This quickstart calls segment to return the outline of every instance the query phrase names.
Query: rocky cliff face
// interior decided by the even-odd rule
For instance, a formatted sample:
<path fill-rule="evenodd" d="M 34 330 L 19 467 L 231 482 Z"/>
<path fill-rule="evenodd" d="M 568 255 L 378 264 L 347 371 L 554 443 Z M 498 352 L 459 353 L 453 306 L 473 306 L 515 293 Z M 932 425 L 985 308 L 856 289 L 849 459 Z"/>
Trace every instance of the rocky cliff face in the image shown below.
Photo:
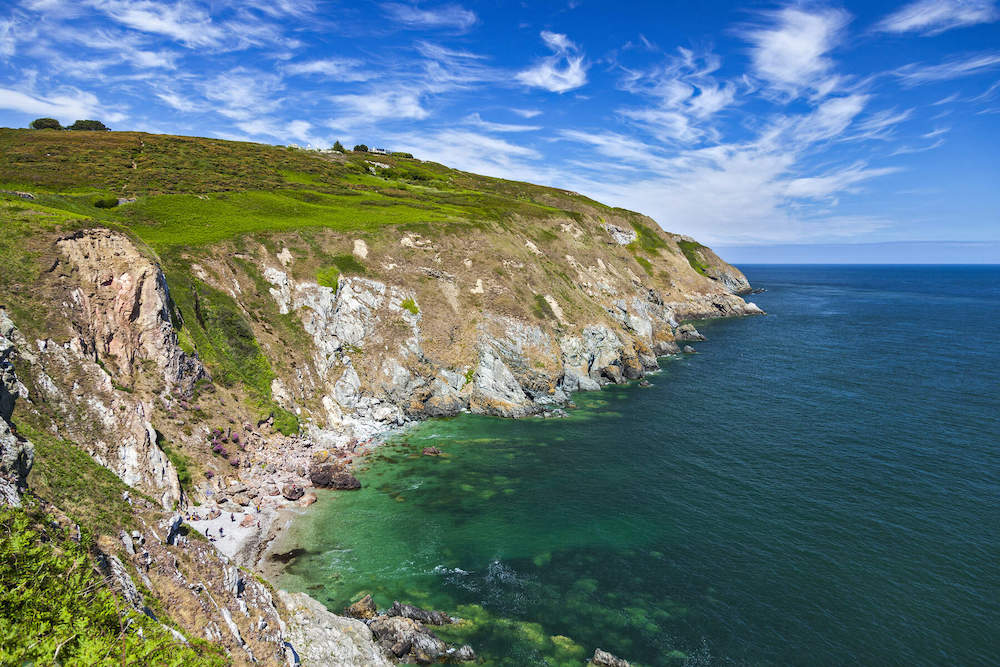
<path fill-rule="evenodd" d="M 16 351 L 14 340 L 20 336 L 4 309 L 0 309 L 0 504 L 20 506 L 20 493 L 25 489 L 27 477 L 33 462 L 34 454 L 33 445 L 25 439 L 18 436 L 11 422 L 15 401 L 20 397 L 26 397 L 27 390 L 18 379 L 13 362 Z"/>

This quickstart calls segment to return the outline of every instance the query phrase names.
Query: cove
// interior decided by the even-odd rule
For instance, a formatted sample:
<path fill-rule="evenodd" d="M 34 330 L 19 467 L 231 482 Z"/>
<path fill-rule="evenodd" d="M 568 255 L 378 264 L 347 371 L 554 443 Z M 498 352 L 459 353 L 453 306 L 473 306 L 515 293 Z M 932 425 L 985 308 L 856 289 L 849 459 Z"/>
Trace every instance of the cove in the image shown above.
<path fill-rule="evenodd" d="M 366 592 L 383 608 L 395 600 L 447 611 L 470 621 L 438 633 L 448 641 L 471 643 L 487 665 L 581 664 L 598 646 L 638 664 L 990 664 L 1000 661 L 994 630 L 1000 625 L 1000 425 L 1000 388 L 997 383 L 1000 270 L 995 267 L 758 267 L 745 268 L 752 283 L 769 291 L 753 298 L 769 316 L 705 323 L 698 355 L 666 359 L 649 387 L 621 386 L 573 396 L 578 406 L 564 419 L 505 420 L 471 415 L 426 422 L 391 440 L 368 458 L 359 492 L 327 492 L 282 538 L 302 550 L 286 564 L 278 583 L 289 590 L 303 590 L 338 612 Z M 442 449 L 440 458 L 420 454 L 429 445 Z"/>

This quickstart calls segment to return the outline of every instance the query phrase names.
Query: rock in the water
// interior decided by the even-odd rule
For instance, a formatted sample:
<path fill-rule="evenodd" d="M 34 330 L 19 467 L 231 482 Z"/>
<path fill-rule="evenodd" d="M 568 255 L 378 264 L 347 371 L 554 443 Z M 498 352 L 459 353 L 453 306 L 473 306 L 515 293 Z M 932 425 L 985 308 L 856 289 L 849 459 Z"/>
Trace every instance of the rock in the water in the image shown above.
<path fill-rule="evenodd" d="M 422 449 L 422 454 L 426 456 L 438 456 L 442 454 L 442 452 L 439 448 L 431 446 L 433 447 L 426 447 Z"/>
<path fill-rule="evenodd" d="M 319 488 L 329 488 L 341 490 L 356 490 L 361 488 L 360 482 L 350 473 L 341 466 L 334 464 L 325 464 L 321 465 L 315 465 L 310 468 L 309 476 L 313 485 Z"/>
<path fill-rule="evenodd" d="M 315 493 L 307 493 L 303 498 L 298 501 L 298 504 L 303 507 L 307 507 L 317 502 L 318 498 Z"/>
<path fill-rule="evenodd" d="M 643 379 L 638 383 L 640 387 L 644 387 L 644 388 L 652 386 L 651 385 L 651 383 L 647 380 Z"/>
<path fill-rule="evenodd" d="M 409 655 L 418 662 L 426 664 L 436 661 L 447 653 L 447 645 L 418 622 L 412 619 L 400 616 L 380 616 L 370 622 L 369 627 L 378 640 L 379 644 L 399 659 Z"/>
<path fill-rule="evenodd" d="M 693 347 L 689 345 L 685 345 L 682 350 L 684 354 L 692 354 L 696 353 L 696 351 Z"/>
<path fill-rule="evenodd" d="M 305 493 L 304 489 L 300 486 L 295 484 L 286 484 L 282 489 L 282 494 L 287 500 L 294 501 L 300 499 Z"/>
<path fill-rule="evenodd" d="M 676 339 L 682 341 L 704 341 L 705 337 L 695 328 L 693 324 L 687 323 L 677 327 L 675 335 Z"/>
<path fill-rule="evenodd" d="M 370 594 L 365 596 L 353 604 L 346 610 L 347 615 L 356 618 L 364 620 L 373 619 L 377 613 L 377 608 Z"/>
<path fill-rule="evenodd" d="M 449 653 L 449 656 L 452 660 L 466 662 L 474 661 L 476 658 L 474 651 L 470 645 L 464 645 Z"/>
<path fill-rule="evenodd" d="M 398 616 L 412 619 L 424 623 L 434 625 L 442 625 L 449 624 L 453 622 L 451 617 L 443 612 L 431 610 L 425 610 L 415 606 L 401 603 L 394 601 L 393 605 L 386 613 L 387 616 Z"/>
<path fill-rule="evenodd" d="M 617 657 L 612 654 L 597 648 L 589 664 L 594 666 L 605 667 L 630 667 L 629 663 L 625 660 Z"/>

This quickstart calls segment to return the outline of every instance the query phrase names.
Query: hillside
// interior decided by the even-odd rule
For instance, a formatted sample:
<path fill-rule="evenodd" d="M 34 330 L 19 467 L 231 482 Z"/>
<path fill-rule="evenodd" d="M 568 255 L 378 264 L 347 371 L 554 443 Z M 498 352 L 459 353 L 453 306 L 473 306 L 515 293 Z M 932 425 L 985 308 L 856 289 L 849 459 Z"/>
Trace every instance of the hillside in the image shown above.
<path fill-rule="evenodd" d="M 372 651 L 362 640 L 368 627 L 350 628 L 287 596 L 275 596 L 250 574 L 267 543 L 269 523 L 280 507 L 300 498 L 310 484 L 350 488 L 349 463 L 382 434 L 409 421 L 470 411 L 507 417 L 558 414 L 573 392 L 636 379 L 658 368 L 657 355 L 680 353 L 680 344 L 700 337 L 687 320 L 760 313 L 738 296 L 751 288 L 741 273 L 694 240 L 665 232 L 650 218 L 563 190 L 475 175 L 409 157 L 323 152 L 210 139 L 143 134 L 9 130 L 0 130 L 0 342 L 3 365 L 3 470 L 8 488 L 29 488 L 29 506 L 83 526 L 98 563 L 117 561 L 116 590 L 137 590 L 136 610 L 170 599 L 167 625 L 191 646 L 208 639 L 233 662 L 285 660 L 283 619 L 294 628 L 324 624 L 346 653 Z M 219 532 L 225 511 L 244 518 Z M 333 664 L 320 648 L 305 657 Z M 217 532 L 215 545 L 201 536 Z"/>

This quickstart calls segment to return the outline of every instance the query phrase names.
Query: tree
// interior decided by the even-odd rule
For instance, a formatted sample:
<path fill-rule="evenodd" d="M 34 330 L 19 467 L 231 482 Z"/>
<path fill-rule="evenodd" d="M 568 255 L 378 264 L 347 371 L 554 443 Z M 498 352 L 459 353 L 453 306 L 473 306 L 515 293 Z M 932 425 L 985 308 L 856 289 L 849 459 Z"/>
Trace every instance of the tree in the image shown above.
<path fill-rule="evenodd" d="M 333 150 L 343 153 L 345 150 L 343 146 L 339 140 L 336 140 L 333 146 Z"/>
<path fill-rule="evenodd" d="M 77 120 L 66 129 L 72 130 L 95 131 L 109 131 L 109 128 L 100 121 L 96 120 Z"/>
<path fill-rule="evenodd" d="M 369 148 L 367 145 L 361 144 L 357 144 L 359 145 L 355 145 L 353 150 L 356 152 L 369 152 Z"/>
<path fill-rule="evenodd" d="M 53 118 L 37 118 L 29 125 L 33 129 L 54 129 L 59 130 L 63 129 L 59 121 Z"/>

